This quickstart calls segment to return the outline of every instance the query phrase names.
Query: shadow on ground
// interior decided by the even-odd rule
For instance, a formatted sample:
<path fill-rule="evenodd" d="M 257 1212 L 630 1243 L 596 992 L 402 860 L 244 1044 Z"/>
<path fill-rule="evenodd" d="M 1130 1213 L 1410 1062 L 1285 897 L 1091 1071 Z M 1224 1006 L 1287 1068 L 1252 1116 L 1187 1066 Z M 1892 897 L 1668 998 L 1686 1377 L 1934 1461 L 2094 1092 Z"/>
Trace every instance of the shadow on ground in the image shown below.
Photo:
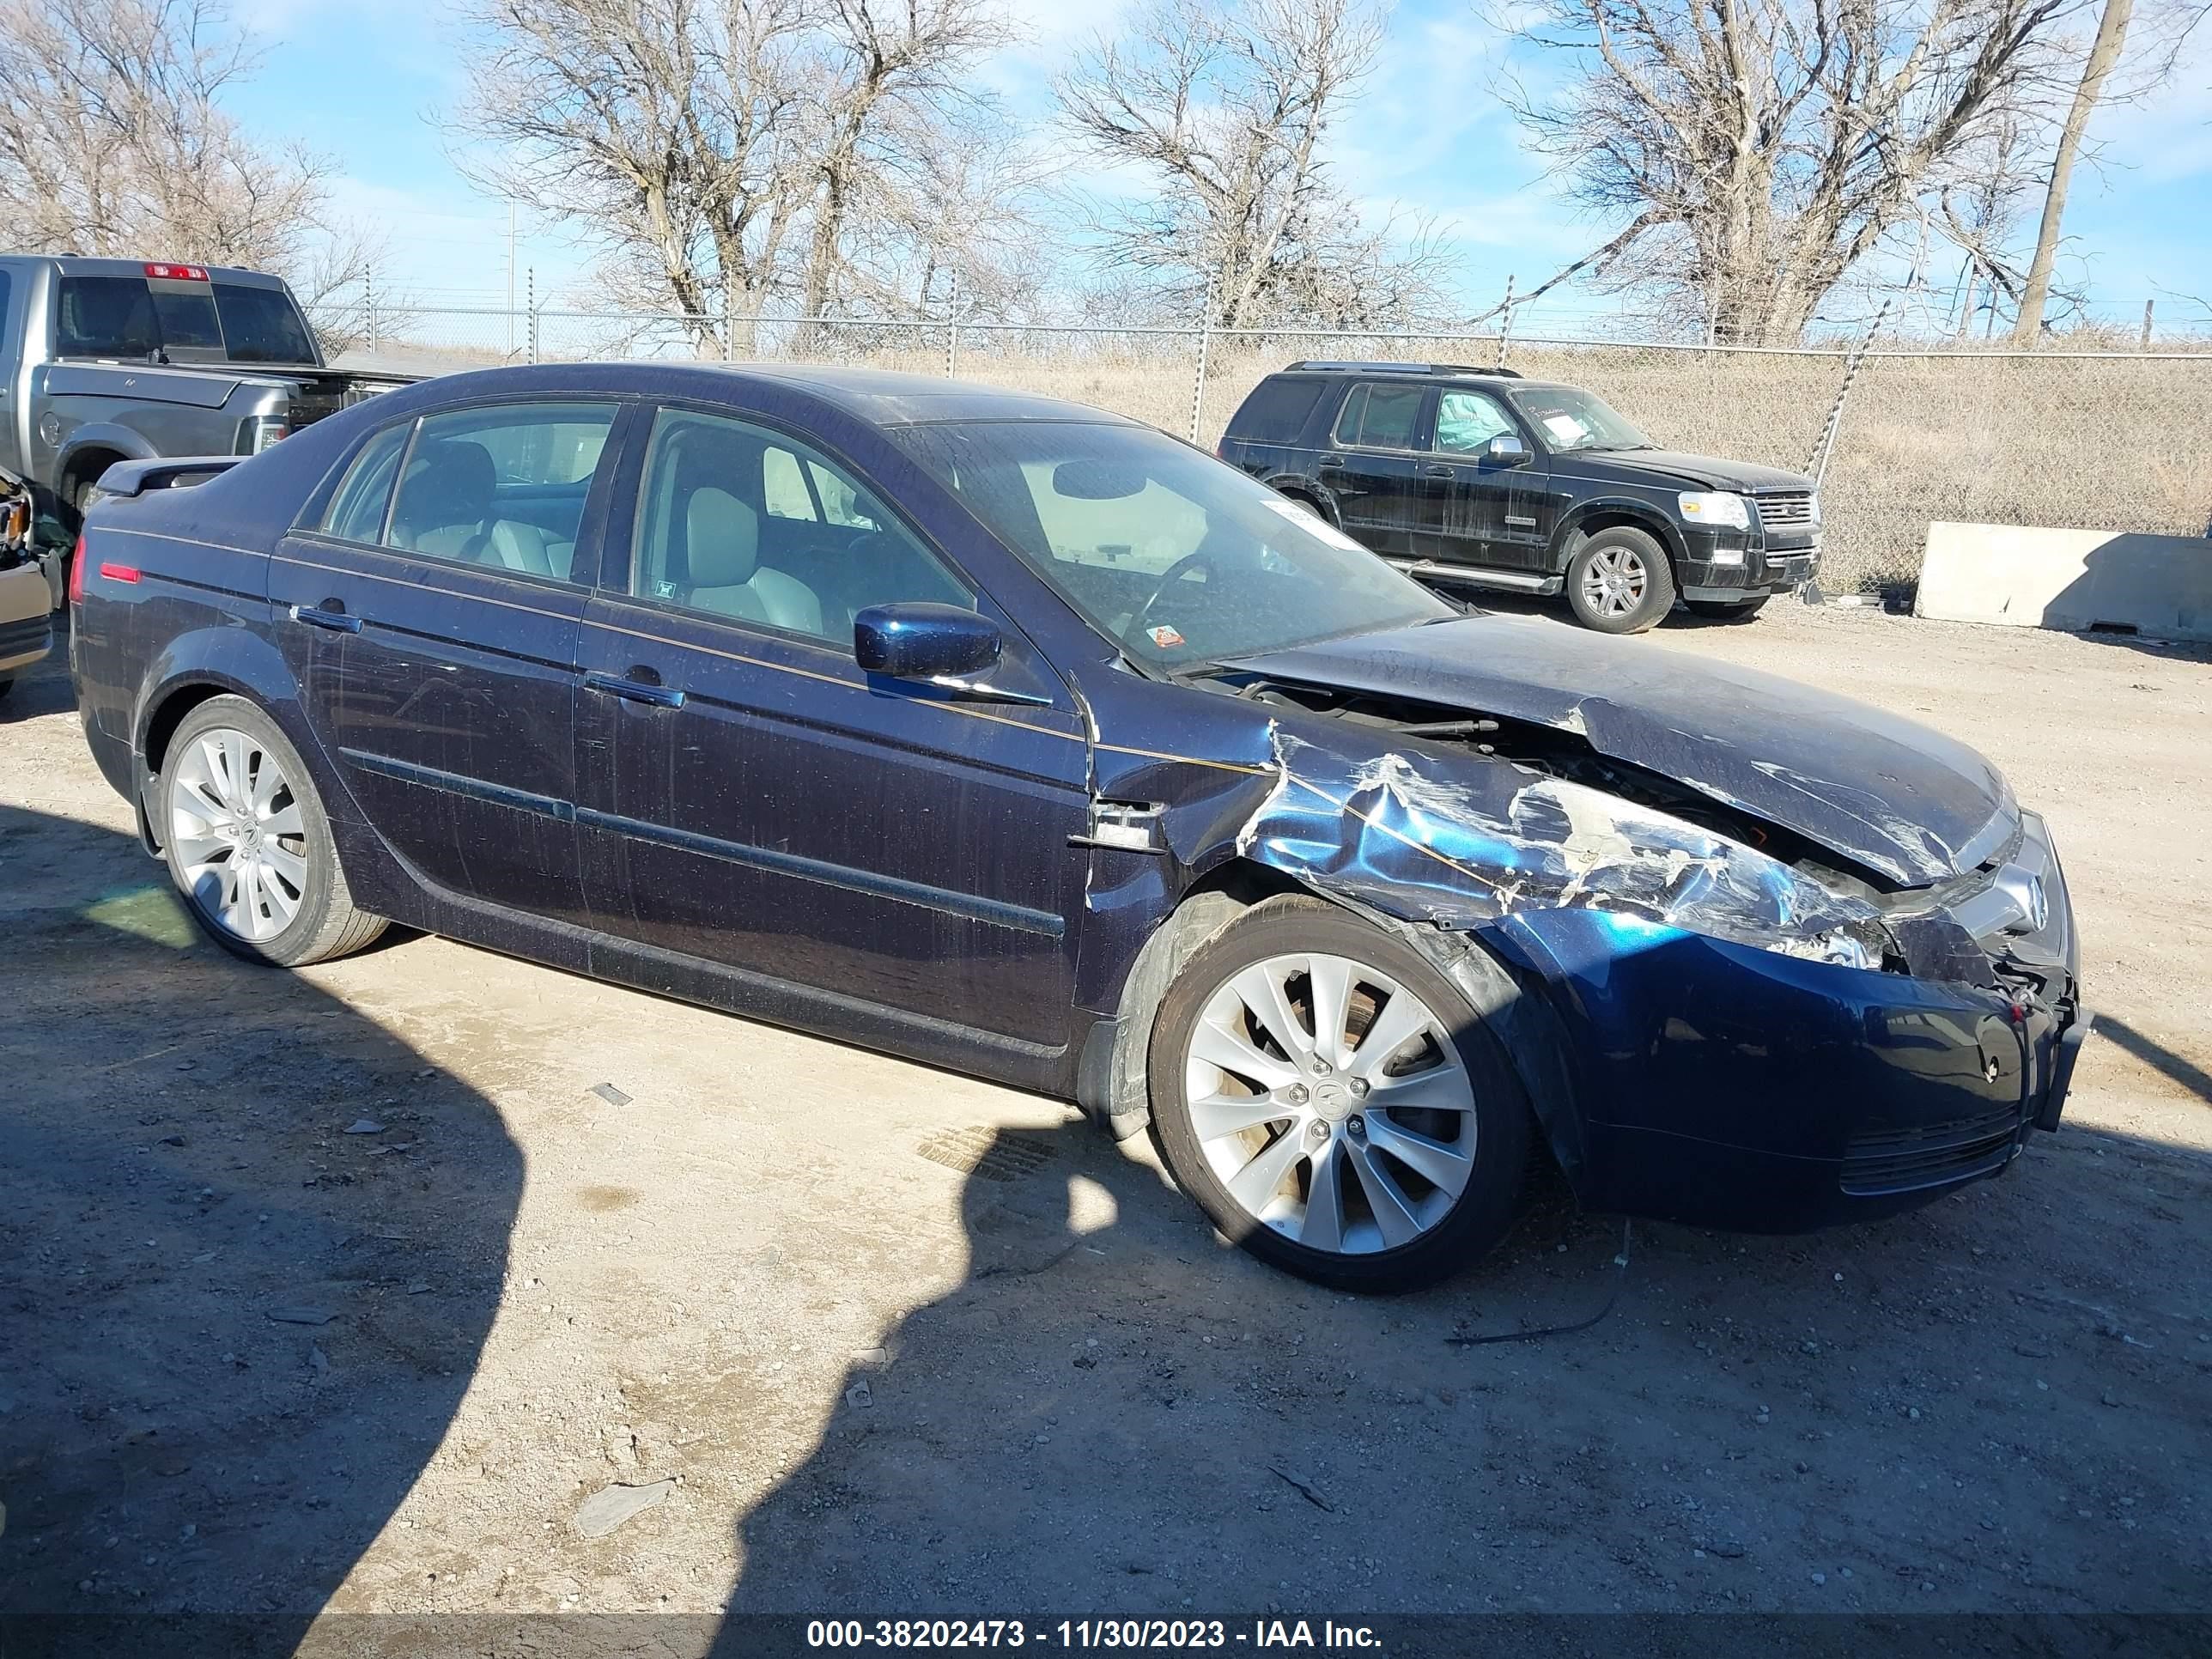
<path fill-rule="evenodd" d="M 1053 1616 L 1607 1612 L 2206 1612 L 2207 1543 L 2194 1514 L 2212 1471 L 2203 1424 L 2212 1408 L 2212 1244 L 2199 1224 L 2212 1198 L 2212 1164 L 2190 1152 L 2080 1130 L 2039 1140 L 2014 1170 L 1900 1218 L 1806 1238 L 1759 1239 L 1639 1224 L 1619 1278 L 1620 1222 L 1578 1215 L 1556 1175 L 1538 1176 L 1533 1202 L 1507 1249 L 1456 1283 L 1407 1298 L 1351 1298 L 1297 1283 L 1219 1246 L 1175 1194 L 1076 1123 L 1059 1132 L 1005 1131 L 962 1195 L 971 1260 L 966 1283 L 908 1318 L 844 1375 L 813 1456 L 737 1523 L 742 1565 L 716 1653 L 745 1653 L 760 1632 L 747 1616 L 881 1609 L 944 1616 L 1054 1608 Z M 1590 1330 L 1540 1340 L 1462 1346 L 1452 1340 L 1574 1322 L 1601 1310 L 1618 1278 L 1620 1303 Z M 1116 1218 L 1085 1224 L 1083 1193 L 1110 1187 Z"/>
<path fill-rule="evenodd" d="M 0 917 L 7 968 L 0 1028 L 7 1087 L 0 1103 L 0 1501 L 6 1503 L 0 1613 L 250 1613 L 252 1650 L 286 1654 L 390 1519 L 434 1452 L 471 1377 L 497 1306 L 523 1164 L 491 1104 L 303 977 L 242 963 L 200 939 L 136 842 L 109 830 L 0 805 Z"/>

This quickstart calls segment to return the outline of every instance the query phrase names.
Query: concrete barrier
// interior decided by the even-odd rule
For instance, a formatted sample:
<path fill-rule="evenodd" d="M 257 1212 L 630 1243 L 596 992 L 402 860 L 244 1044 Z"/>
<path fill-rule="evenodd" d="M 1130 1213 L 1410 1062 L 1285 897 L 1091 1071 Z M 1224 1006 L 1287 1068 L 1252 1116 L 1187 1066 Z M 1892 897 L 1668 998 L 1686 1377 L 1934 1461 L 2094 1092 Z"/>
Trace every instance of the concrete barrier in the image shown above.
<path fill-rule="evenodd" d="M 1914 613 L 1923 617 L 2080 632 L 2109 630 L 2167 639 L 2212 641 L 2212 539 L 2066 529 L 1940 522 L 1930 524 Z"/>

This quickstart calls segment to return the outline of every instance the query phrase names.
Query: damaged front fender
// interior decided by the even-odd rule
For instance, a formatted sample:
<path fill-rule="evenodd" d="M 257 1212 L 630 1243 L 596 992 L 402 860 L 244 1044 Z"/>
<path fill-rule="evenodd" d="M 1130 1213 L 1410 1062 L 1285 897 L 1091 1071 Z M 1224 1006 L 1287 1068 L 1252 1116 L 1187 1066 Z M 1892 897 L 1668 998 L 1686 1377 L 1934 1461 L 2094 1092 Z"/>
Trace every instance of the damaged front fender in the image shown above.
<path fill-rule="evenodd" d="M 1348 759 L 1275 725 L 1273 786 L 1238 830 L 1237 852 L 1321 891 L 1393 917 L 1462 931 L 1521 912 L 1565 908 L 1609 911 L 1786 954 L 1862 967 L 1880 966 L 1887 944 L 1880 914 L 1868 900 L 1832 891 L 1765 853 L 1699 825 L 1577 782 L 1504 761 L 1444 770 L 1422 757 L 1394 750 Z"/>

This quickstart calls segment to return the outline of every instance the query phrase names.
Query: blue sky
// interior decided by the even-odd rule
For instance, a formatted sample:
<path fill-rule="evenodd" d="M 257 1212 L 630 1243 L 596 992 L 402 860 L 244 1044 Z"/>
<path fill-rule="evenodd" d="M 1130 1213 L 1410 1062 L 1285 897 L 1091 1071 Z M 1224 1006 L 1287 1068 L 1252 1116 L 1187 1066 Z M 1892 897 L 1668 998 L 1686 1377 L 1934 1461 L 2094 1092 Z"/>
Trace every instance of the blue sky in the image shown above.
<path fill-rule="evenodd" d="M 508 280 L 507 205 L 474 191 L 453 165 L 437 118 L 465 94 L 443 8 L 414 0 L 240 0 L 238 14 L 266 56 L 262 73 L 231 100 L 238 114 L 263 138 L 304 140 L 337 162 L 337 209 L 381 228 L 389 239 L 398 287 L 424 304 L 503 304 Z M 1507 46 L 1476 19 L 1471 0 L 1402 0 L 1378 70 L 1339 131 L 1336 176 L 1375 214 L 1426 215 L 1451 249 L 1458 286 L 1474 310 L 1495 301 L 1510 273 L 1523 289 L 1603 239 L 1609 228 L 1579 218 L 1531 157 L 1488 88 Z M 2203 29 L 2174 83 L 2148 104 L 2106 111 L 2092 132 L 2104 151 L 2102 165 L 2079 176 L 2068 219 L 2068 277 L 2087 280 L 2100 315 L 2133 319 L 2153 295 L 2177 319 L 2190 309 L 2168 294 L 2212 295 L 2212 28 Z M 1076 40 L 1111 21 L 1116 0 L 1014 0 L 1027 39 L 989 65 L 988 76 L 1017 114 L 1044 114 L 1047 80 Z M 589 258 L 561 228 L 523 222 L 517 244 L 520 273 L 535 272 L 540 293 L 569 300 L 586 295 Z M 1539 331 L 1612 315 L 1620 302 L 1595 294 L 1566 294 L 1517 325 Z"/>

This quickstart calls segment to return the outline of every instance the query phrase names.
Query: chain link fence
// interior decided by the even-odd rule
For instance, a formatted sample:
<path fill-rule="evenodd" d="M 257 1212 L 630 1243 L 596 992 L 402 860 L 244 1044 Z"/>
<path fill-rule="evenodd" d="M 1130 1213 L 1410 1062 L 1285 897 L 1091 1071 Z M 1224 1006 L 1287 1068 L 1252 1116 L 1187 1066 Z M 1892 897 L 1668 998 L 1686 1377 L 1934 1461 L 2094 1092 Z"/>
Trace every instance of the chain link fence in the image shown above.
<path fill-rule="evenodd" d="M 326 331 L 347 362 L 427 374 L 510 362 L 621 359 L 716 360 L 866 366 L 963 378 L 1100 405 L 1211 447 L 1243 398 L 1264 374 L 1298 359 L 1378 359 L 1509 366 L 1526 376 L 1585 386 L 1622 410 L 1663 447 L 1821 473 L 1826 535 L 1825 586 L 1875 590 L 1916 578 L 1929 522 L 1942 520 L 2201 536 L 2212 526 L 2212 351 L 2122 354 L 1877 348 L 1863 352 L 1845 390 L 1846 350 L 1747 349 L 1459 334 L 1420 336 L 984 324 L 904 319 L 704 319 L 571 311 L 387 307 L 331 319 Z"/>

